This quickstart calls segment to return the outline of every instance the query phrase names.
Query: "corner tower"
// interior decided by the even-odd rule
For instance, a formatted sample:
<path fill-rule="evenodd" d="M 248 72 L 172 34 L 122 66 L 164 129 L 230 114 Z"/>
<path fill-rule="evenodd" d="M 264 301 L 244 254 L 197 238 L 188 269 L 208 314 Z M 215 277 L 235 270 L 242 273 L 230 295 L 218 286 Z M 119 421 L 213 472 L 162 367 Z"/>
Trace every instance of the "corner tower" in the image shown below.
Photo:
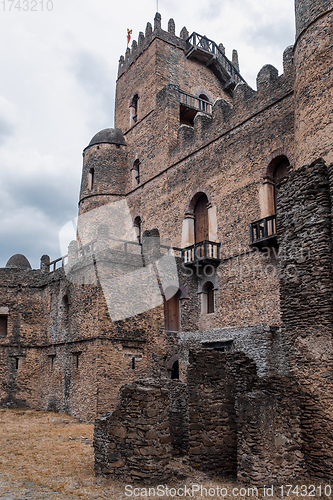
<path fill-rule="evenodd" d="M 297 166 L 310 163 L 318 157 L 323 157 L 327 163 L 333 162 L 333 153 L 331 143 L 333 132 L 333 126 L 331 118 L 333 113 L 333 93 L 332 89 L 333 83 L 332 67 L 333 45 L 333 0 L 295 0 L 296 28 L 296 38 L 294 50 L 294 60 L 296 72 L 295 87 L 295 158 Z"/>

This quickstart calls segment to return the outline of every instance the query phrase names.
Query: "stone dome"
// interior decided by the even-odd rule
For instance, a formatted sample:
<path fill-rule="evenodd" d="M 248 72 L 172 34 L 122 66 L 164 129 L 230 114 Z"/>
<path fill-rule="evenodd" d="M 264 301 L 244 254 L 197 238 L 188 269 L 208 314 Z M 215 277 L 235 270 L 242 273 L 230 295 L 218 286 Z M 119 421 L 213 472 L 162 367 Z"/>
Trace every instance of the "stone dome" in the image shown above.
<path fill-rule="evenodd" d="M 88 147 L 94 145 L 103 143 L 107 143 L 121 145 L 126 145 L 126 143 L 121 130 L 118 128 L 108 128 L 102 130 L 95 135 L 91 140 L 88 146 Z"/>
<path fill-rule="evenodd" d="M 20 254 L 14 254 L 8 261 L 5 267 L 8 268 L 14 268 L 18 269 L 27 270 L 31 269 L 31 266 L 28 260 L 24 255 Z"/>

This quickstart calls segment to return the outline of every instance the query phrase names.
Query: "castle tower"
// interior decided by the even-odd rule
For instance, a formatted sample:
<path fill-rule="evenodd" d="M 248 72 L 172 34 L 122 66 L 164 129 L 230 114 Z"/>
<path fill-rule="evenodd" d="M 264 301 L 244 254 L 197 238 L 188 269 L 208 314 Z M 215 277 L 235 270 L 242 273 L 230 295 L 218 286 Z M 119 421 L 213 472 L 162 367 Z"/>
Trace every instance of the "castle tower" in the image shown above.
<path fill-rule="evenodd" d="M 331 118 L 333 113 L 333 96 L 332 87 L 333 79 L 330 70 L 332 63 L 333 0 L 295 0 L 296 26 L 296 40 L 294 50 L 294 60 L 296 72 L 295 89 L 295 158 L 297 166 L 310 163 L 315 159 L 322 156 L 327 163 L 333 162 L 333 153 L 331 145 L 333 134 L 333 126 Z"/>
<path fill-rule="evenodd" d="M 195 114 L 199 111 L 206 113 L 210 118 L 213 104 L 217 98 L 223 98 L 227 103 L 232 101 L 230 89 L 243 79 L 239 74 L 237 53 L 233 52 L 233 63 L 225 57 L 223 45 L 218 46 L 206 37 L 195 33 L 190 36 L 185 26 L 176 36 L 174 20 L 170 19 L 167 25 L 167 31 L 162 29 L 160 13 L 156 13 L 153 26 L 148 22 L 145 33 L 139 32 L 138 41 L 133 41 L 131 48 L 127 48 L 125 55 L 120 57 L 116 91 L 115 114 L 115 126 L 121 129 L 127 142 L 132 149 L 132 156 L 129 157 L 130 166 L 134 171 L 136 162 L 140 163 L 140 182 L 131 181 L 133 189 L 150 179 L 166 168 L 170 162 L 170 151 L 177 145 L 177 133 L 181 124 L 192 125 Z M 161 161 L 156 161 L 156 151 Z"/>

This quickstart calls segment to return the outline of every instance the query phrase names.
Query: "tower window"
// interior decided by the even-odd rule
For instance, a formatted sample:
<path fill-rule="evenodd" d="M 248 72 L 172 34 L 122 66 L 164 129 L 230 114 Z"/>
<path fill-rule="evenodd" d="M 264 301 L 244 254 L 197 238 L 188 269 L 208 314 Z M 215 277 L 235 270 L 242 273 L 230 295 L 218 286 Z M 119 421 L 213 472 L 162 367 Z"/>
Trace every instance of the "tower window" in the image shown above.
<path fill-rule="evenodd" d="M 88 189 L 91 190 L 93 189 L 94 181 L 94 168 L 90 168 L 88 176 Z"/>
<path fill-rule="evenodd" d="M 278 192 L 276 184 L 280 180 L 288 174 L 289 167 L 290 165 L 289 161 L 287 157 L 282 157 L 280 161 L 277 164 L 274 169 L 273 175 L 274 185 L 274 200 L 275 214 L 277 211 L 277 192 Z"/>
<path fill-rule="evenodd" d="M 135 94 L 132 99 L 130 103 L 130 126 L 135 125 L 133 124 L 137 123 L 138 117 L 138 103 L 139 95 L 137 94 Z"/>
<path fill-rule="evenodd" d="M 137 159 L 136 159 L 133 164 L 132 173 L 132 180 L 133 188 L 134 188 L 140 184 L 140 161 Z"/>
<path fill-rule="evenodd" d="M 7 319 L 7 315 L 0 315 L 0 337 L 6 337 L 7 335 L 7 323 L 8 323 Z"/>
<path fill-rule="evenodd" d="M 208 282 L 204 285 L 203 289 L 202 298 L 202 312 L 208 314 L 214 313 L 215 311 L 215 299 L 214 286 L 212 282 Z"/>
<path fill-rule="evenodd" d="M 140 216 L 136 216 L 134 220 L 134 228 L 135 230 L 138 243 L 140 243 L 141 245 L 142 227 L 142 222 Z"/>
<path fill-rule="evenodd" d="M 179 361 L 177 360 L 173 363 L 171 371 L 171 379 L 175 380 L 179 379 Z"/>

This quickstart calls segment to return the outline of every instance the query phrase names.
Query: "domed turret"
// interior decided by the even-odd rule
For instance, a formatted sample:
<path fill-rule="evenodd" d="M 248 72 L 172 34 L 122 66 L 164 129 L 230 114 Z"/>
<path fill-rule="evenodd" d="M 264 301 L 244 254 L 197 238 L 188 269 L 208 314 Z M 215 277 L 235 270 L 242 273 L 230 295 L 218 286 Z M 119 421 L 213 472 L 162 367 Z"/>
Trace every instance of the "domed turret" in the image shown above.
<path fill-rule="evenodd" d="M 32 269 L 30 264 L 28 260 L 24 255 L 20 254 L 14 254 L 8 261 L 5 267 L 8 268 L 12 268 L 24 270 L 28 270 Z"/>
<path fill-rule="evenodd" d="M 108 128 L 102 130 L 95 135 L 91 140 L 88 146 L 89 147 L 93 145 L 101 144 L 106 143 L 120 145 L 126 145 L 126 143 L 121 130 L 118 128 Z"/>
<path fill-rule="evenodd" d="M 100 131 L 92 138 L 88 146 L 84 149 L 83 156 L 83 166 L 79 206 L 79 215 L 91 210 L 120 199 L 126 194 L 128 187 L 129 177 L 129 169 L 127 163 L 127 145 L 121 130 L 118 128 L 108 128 Z"/>

